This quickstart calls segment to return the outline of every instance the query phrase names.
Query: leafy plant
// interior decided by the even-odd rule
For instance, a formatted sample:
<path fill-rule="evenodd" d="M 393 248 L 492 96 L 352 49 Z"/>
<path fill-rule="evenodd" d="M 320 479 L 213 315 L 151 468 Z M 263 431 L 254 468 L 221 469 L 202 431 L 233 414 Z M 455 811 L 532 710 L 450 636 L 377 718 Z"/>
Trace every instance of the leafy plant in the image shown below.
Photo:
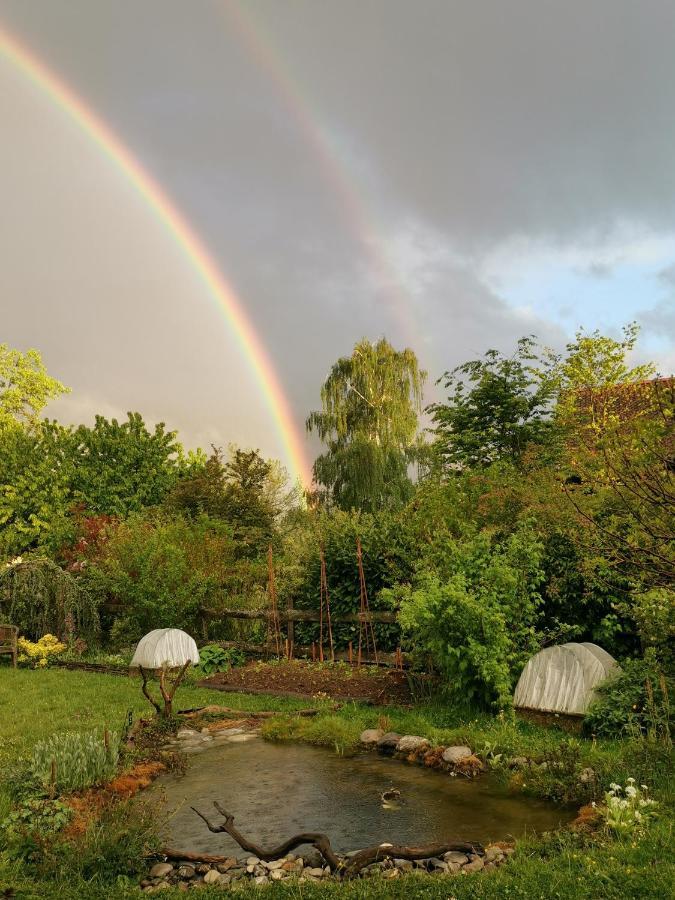
<path fill-rule="evenodd" d="M 627 659 L 622 664 L 622 671 L 602 684 L 597 689 L 597 696 L 584 720 L 584 731 L 599 736 L 626 736 L 641 737 L 670 744 L 671 716 L 669 702 L 670 691 L 667 677 L 657 664 L 653 650 L 642 659 Z"/>
<path fill-rule="evenodd" d="M 656 817 L 658 805 L 655 800 L 650 798 L 647 785 L 635 786 L 635 778 L 629 777 L 625 787 L 613 782 L 605 795 L 605 805 L 599 809 L 605 821 L 607 829 L 619 834 L 631 834 L 637 831 L 643 830 L 648 821 Z"/>
<path fill-rule="evenodd" d="M 118 734 L 106 730 L 103 736 L 93 733 L 80 733 L 66 732 L 56 734 L 46 740 L 40 742 L 35 746 L 31 762 L 31 770 L 42 786 L 51 791 L 65 792 L 83 789 L 109 780 L 115 774 L 119 756 L 120 738 Z"/>
<path fill-rule="evenodd" d="M 33 638 L 49 633 L 64 639 L 82 635 L 90 638 L 97 634 L 99 624 L 97 606 L 91 594 L 82 582 L 45 557 L 17 558 L 0 569 L 0 599 L 6 603 L 4 608 L 9 621 L 18 626 L 23 633 Z"/>
<path fill-rule="evenodd" d="M 18 659 L 19 663 L 28 665 L 32 668 L 43 668 L 49 665 L 50 659 L 59 655 L 66 650 L 66 645 L 58 640 L 53 634 L 45 634 L 36 642 L 32 642 L 26 638 L 20 637 L 17 642 L 18 651 L 19 651 Z"/>
<path fill-rule="evenodd" d="M 243 665 L 245 660 L 245 656 L 243 652 L 235 648 L 223 648 L 217 645 L 207 645 L 199 650 L 200 661 L 197 667 L 202 673 L 206 675 L 214 673 L 227 671 L 231 668 Z"/>
<path fill-rule="evenodd" d="M 18 804 L 0 824 L 0 832 L 4 832 L 12 858 L 32 858 L 38 853 L 45 840 L 61 831 L 70 820 L 73 811 L 68 805 L 57 799 L 30 797 Z"/>

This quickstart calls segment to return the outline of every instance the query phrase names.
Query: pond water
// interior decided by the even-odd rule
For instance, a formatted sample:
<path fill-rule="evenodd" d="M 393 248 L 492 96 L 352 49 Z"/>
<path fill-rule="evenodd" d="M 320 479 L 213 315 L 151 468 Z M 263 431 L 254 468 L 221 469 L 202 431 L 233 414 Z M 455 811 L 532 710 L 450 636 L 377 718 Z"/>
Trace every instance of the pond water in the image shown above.
<path fill-rule="evenodd" d="M 554 829 L 574 818 L 573 809 L 511 793 L 488 776 L 471 780 L 425 769 L 366 752 L 346 759 L 328 750 L 300 744 L 273 744 L 257 738 L 244 743 L 218 746 L 191 757 L 185 775 L 170 774 L 159 779 L 145 795 L 163 799 L 170 817 L 164 836 L 167 845 L 189 852 L 241 855 L 243 851 L 225 834 L 212 834 L 189 807 L 195 806 L 214 820 L 220 819 L 213 807 L 214 799 L 234 815 L 237 828 L 254 842 L 273 845 L 300 831 L 327 832 L 336 850 L 344 852 L 382 842 L 418 844 L 449 839 L 486 842 Z M 393 787 L 401 791 L 401 802 L 396 809 L 383 808 L 381 792 Z"/>

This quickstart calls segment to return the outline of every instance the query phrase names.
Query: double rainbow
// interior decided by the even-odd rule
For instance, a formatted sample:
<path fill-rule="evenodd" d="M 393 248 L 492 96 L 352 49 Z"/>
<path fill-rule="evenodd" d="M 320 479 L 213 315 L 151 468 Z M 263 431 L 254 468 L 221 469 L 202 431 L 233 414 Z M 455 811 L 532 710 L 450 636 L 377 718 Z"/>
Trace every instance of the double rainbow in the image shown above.
<path fill-rule="evenodd" d="M 194 268 L 231 328 L 252 371 L 277 429 L 291 477 L 307 486 L 311 483 L 310 466 L 306 455 L 303 436 L 296 426 L 281 383 L 268 354 L 245 312 L 241 299 L 222 274 L 201 240 L 170 198 L 111 129 L 93 112 L 79 96 L 14 36 L 0 26 L 0 55 L 25 76 L 79 127 L 117 167 L 134 186 Z"/>

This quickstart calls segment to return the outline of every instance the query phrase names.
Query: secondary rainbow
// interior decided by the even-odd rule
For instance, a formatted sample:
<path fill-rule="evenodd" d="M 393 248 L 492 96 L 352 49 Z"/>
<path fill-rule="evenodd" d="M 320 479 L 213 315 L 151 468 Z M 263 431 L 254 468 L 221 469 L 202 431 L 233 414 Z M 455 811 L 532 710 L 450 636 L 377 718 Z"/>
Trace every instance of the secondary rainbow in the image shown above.
<path fill-rule="evenodd" d="M 402 337 L 416 348 L 424 347 L 426 343 L 420 334 L 415 309 L 414 299 L 410 296 L 396 267 L 380 238 L 381 227 L 372 203 L 368 204 L 365 185 L 359 183 L 331 145 L 320 125 L 320 114 L 311 100 L 308 88 L 295 77 L 290 63 L 251 5 L 238 0 L 225 0 L 222 8 L 228 24 L 236 34 L 252 60 L 266 76 L 314 158 L 351 234 L 367 259 L 369 269 L 377 279 L 389 314 L 397 321 Z M 427 358 L 431 348 L 426 347 Z"/>
<path fill-rule="evenodd" d="M 0 27 L 0 54 L 76 123 L 80 128 L 103 152 L 135 187 L 190 262 L 228 322 L 253 373 L 277 428 L 291 476 L 307 486 L 311 483 L 310 468 L 305 452 L 303 437 L 295 425 L 288 402 L 277 374 L 235 291 L 225 278 L 200 239 L 170 198 L 116 135 L 86 104 L 74 91 L 4 27 Z"/>

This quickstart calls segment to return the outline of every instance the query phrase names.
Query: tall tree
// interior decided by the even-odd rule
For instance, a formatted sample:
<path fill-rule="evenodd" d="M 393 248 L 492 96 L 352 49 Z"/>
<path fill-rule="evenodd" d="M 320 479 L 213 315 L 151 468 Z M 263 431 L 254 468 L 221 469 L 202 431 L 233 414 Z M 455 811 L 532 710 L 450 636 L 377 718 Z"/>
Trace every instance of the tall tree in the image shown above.
<path fill-rule="evenodd" d="M 483 468 L 501 460 L 518 464 L 527 446 L 542 442 L 548 432 L 551 404 L 556 389 L 551 368 L 552 357 L 544 353 L 543 361 L 532 336 L 520 338 L 515 352 L 508 357 L 493 349 L 487 351 L 482 359 L 468 361 L 439 378 L 450 393 L 447 402 L 434 404 L 429 407 L 435 426 L 435 451 L 443 466 L 452 469 Z"/>
<path fill-rule="evenodd" d="M 314 463 L 314 479 L 338 508 L 372 511 L 398 505 L 407 499 L 412 489 L 407 467 L 418 457 L 421 447 L 418 435 L 418 417 L 422 407 L 422 392 L 427 373 L 420 369 L 416 355 L 409 348 L 398 352 L 383 337 L 376 344 L 364 339 L 355 345 L 351 356 L 340 358 L 333 366 L 321 389 L 322 410 L 311 412 L 306 423 L 307 431 L 316 433 L 328 448 Z"/>

